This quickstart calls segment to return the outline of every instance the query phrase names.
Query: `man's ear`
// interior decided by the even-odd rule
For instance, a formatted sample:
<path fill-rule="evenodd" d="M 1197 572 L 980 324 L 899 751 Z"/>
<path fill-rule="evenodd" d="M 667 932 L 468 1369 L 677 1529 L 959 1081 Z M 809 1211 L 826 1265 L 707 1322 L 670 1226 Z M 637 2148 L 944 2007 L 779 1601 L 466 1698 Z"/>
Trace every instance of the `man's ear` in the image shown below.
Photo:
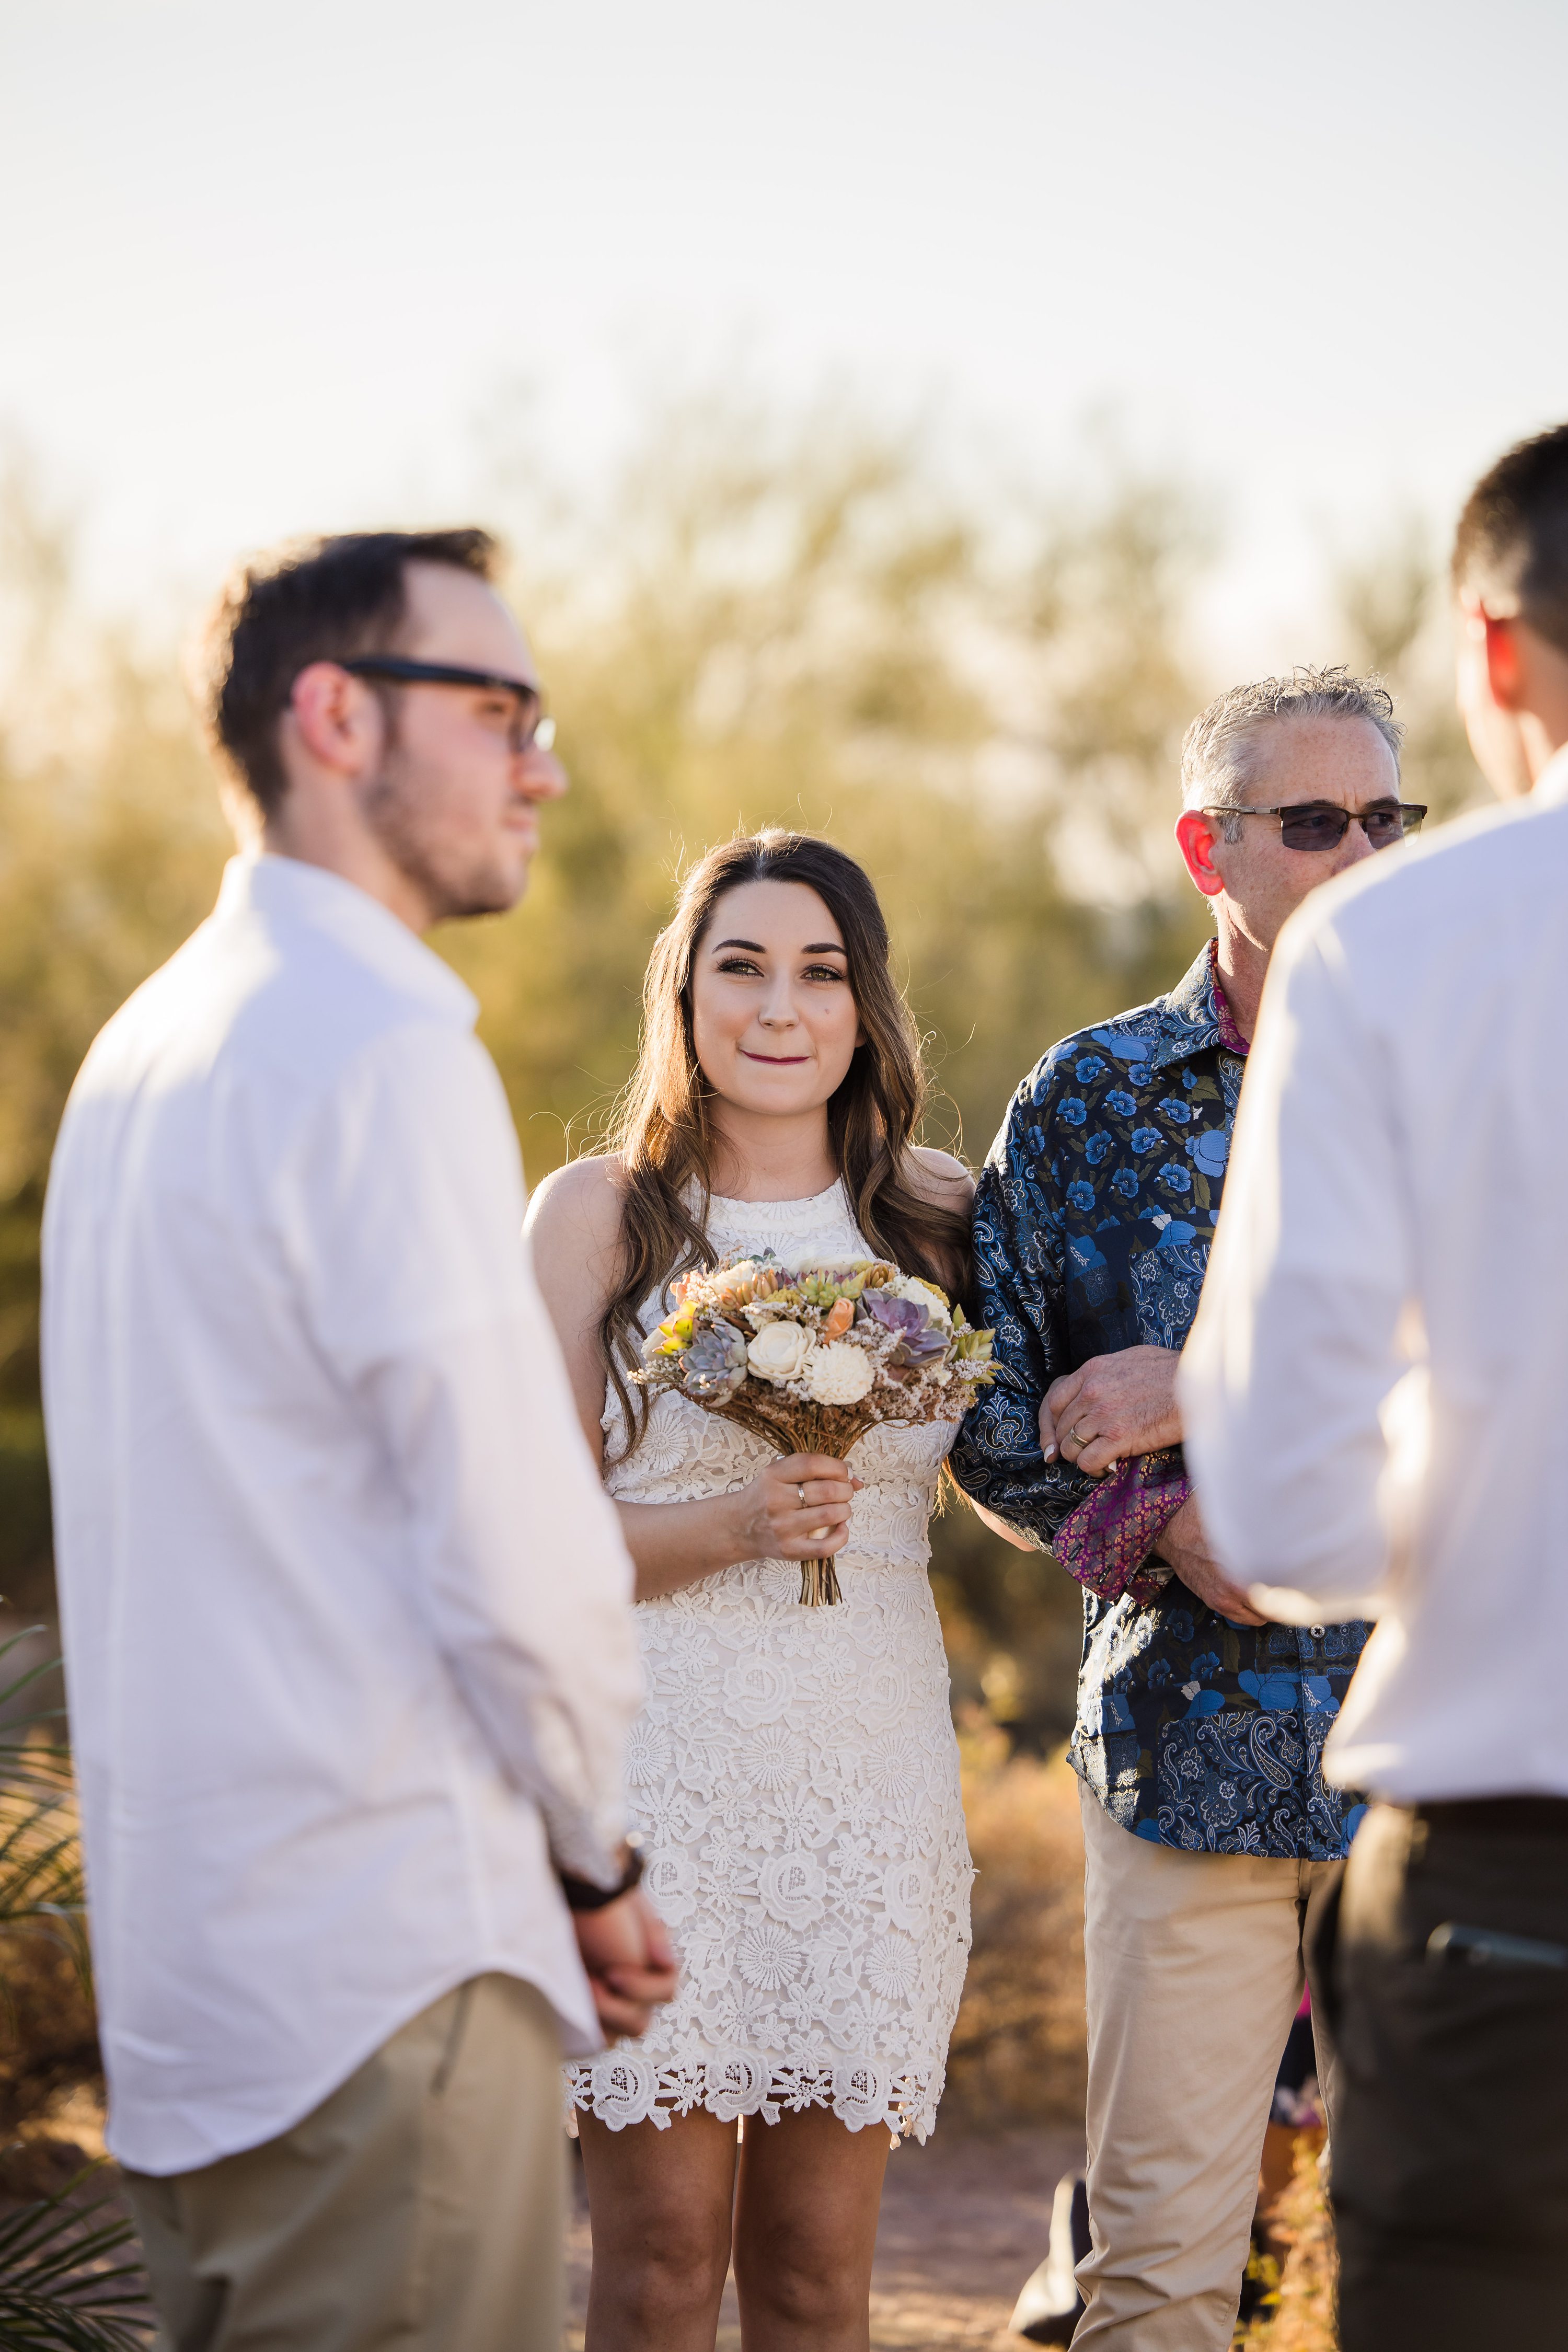
<path fill-rule="evenodd" d="M 321 659 L 309 665 L 296 676 L 283 719 L 284 731 L 292 730 L 300 749 L 317 765 L 344 775 L 358 775 L 378 756 L 383 726 L 380 705 L 370 689 L 334 662 Z"/>
<path fill-rule="evenodd" d="M 1510 617 L 1498 617 L 1482 609 L 1478 615 L 1485 634 L 1485 654 L 1489 686 L 1494 702 L 1503 710 L 1515 711 L 1522 707 L 1524 689 L 1524 669 L 1515 621 Z"/>
<path fill-rule="evenodd" d="M 1175 824 L 1175 836 L 1192 881 L 1203 895 L 1211 898 L 1223 894 L 1226 885 L 1211 860 L 1217 835 L 1215 827 L 1209 816 L 1196 809 L 1184 810 Z"/>

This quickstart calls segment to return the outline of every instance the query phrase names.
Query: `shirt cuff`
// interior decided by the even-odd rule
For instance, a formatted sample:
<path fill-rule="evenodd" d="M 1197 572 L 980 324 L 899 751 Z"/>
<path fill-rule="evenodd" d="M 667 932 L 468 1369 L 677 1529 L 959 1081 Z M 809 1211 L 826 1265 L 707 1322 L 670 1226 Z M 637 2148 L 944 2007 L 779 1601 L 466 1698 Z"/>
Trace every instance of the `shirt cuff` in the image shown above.
<path fill-rule="evenodd" d="M 558 1875 L 574 1878 L 603 1889 L 615 1885 L 624 1873 L 626 1828 L 624 1808 L 618 1795 L 614 1806 L 591 1811 L 552 1793 L 539 1799 L 552 1864 Z"/>
<path fill-rule="evenodd" d="M 1160 1537 L 1191 1494 L 1191 1483 L 1168 1453 L 1137 1456 L 1119 1464 L 1062 1524 L 1052 1546 L 1058 1559 L 1074 1579 L 1106 1602 L 1116 1601 L 1126 1594 L 1142 1602 L 1156 1598 L 1172 1572 L 1150 1558 Z"/>

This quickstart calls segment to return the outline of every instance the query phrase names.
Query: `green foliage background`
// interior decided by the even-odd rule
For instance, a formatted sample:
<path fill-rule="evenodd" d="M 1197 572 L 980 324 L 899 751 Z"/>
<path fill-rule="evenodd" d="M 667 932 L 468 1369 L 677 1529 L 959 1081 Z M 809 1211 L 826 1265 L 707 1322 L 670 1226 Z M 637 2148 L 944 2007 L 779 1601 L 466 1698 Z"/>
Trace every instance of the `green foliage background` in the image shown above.
<path fill-rule="evenodd" d="M 437 941 L 477 990 L 534 1180 L 591 1140 L 635 1054 L 641 971 L 683 863 L 731 830 L 772 821 L 830 832 L 876 877 L 940 1088 L 930 1139 L 983 1157 L 1014 1086 L 1055 1037 L 1172 983 L 1207 932 L 1170 842 L 1181 732 L 1216 686 L 1192 647 L 1192 610 L 1212 548 L 1196 496 L 1177 481 L 1145 477 L 1100 441 L 1074 452 L 1070 491 L 957 488 L 929 444 L 883 432 L 831 405 L 792 415 L 721 397 L 653 413 L 641 446 L 596 503 L 562 501 L 526 447 L 497 459 L 493 509 L 518 555 L 514 594 L 539 648 L 571 778 L 522 908 Z M 51 1139 L 74 1071 L 96 1028 L 208 910 L 229 843 L 169 648 L 89 618 L 76 591 L 68 541 L 13 478 L 0 525 L 0 1586 L 20 1609 L 49 1609 L 48 1517 L 37 1387 L 37 1234 Z M 1078 1645 L 1077 1591 L 1049 1563 L 1012 1552 L 955 1507 L 938 1524 L 935 1564 L 958 1694 L 1039 1747 L 1066 1730 Z M 1447 812 L 1473 794 L 1476 781 L 1451 715 L 1425 540 L 1413 524 L 1343 576 L 1342 658 L 1384 668 L 1413 726 L 1407 784 Z"/>

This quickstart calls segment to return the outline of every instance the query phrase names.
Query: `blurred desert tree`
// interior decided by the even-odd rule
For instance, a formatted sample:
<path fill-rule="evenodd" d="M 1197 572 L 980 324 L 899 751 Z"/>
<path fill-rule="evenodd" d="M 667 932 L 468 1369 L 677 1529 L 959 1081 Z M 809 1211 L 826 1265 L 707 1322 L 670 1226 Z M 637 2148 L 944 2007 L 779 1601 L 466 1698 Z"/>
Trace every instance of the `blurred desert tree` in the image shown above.
<path fill-rule="evenodd" d="M 524 440 L 498 455 L 492 508 L 518 557 L 513 585 L 546 673 L 573 791 L 546 818 L 545 849 L 525 907 L 437 942 L 476 989 L 534 1179 L 592 1140 L 635 1053 L 641 971 L 683 862 L 735 828 L 772 822 L 829 831 L 875 875 L 940 1087 L 930 1139 L 984 1155 L 1013 1087 L 1055 1036 L 1172 983 L 1205 937 L 1205 920 L 1170 846 L 1177 750 L 1184 725 L 1212 687 L 1188 645 L 1190 601 L 1210 551 L 1192 493 L 1094 443 L 1078 452 L 1070 492 L 995 495 L 955 486 L 925 441 L 889 434 L 830 405 L 791 415 L 728 398 L 689 400 L 654 414 L 635 454 L 597 501 L 563 501 Z M 208 908 L 227 843 L 172 652 L 88 618 L 76 588 L 68 540 L 14 475 L 0 522 L 0 1583 L 20 1605 L 47 1607 L 47 1508 L 37 1402 L 37 1244 L 49 1147 L 69 1080 L 96 1027 Z M 955 1507 L 938 1523 L 936 1571 L 959 1695 L 1038 1747 L 1066 1731 L 1078 1646 L 1077 1593 L 1048 1563 L 1008 1550 Z M 1415 672 L 1435 595 L 1409 534 L 1343 578 L 1345 654 Z M 1452 806 L 1468 778 L 1426 686 L 1432 715 L 1416 725 L 1410 787 Z"/>

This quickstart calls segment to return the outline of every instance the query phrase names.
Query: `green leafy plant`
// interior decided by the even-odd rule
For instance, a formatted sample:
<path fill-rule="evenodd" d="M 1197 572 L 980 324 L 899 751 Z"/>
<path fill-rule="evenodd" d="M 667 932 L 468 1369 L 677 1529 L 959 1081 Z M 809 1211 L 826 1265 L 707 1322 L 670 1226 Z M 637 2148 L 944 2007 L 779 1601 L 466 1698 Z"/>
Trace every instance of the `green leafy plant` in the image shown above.
<path fill-rule="evenodd" d="M 153 2325 L 144 2273 L 136 2252 L 134 2228 L 102 2198 L 84 2206 L 70 2201 L 85 2173 L 55 2198 L 25 2203 L 0 2218 L 0 2345 L 14 2352 L 142 2352 Z"/>
<path fill-rule="evenodd" d="M 146 2283 L 132 2223 L 104 2197 L 83 2203 L 76 2194 L 96 2168 L 89 2166 L 54 2196 L 26 2200 L 0 2213 L 0 2345 L 8 2352 L 127 2352 L 145 2345 L 152 2325 Z M 53 1656 L 28 1667 L 5 1666 L 40 1629 L 31 1628 L 0 1644 L 0 1937 L 50 1936 L 68 1949 L 84 1988 L 90 1984 L 84 1922 L 82 1870 L 68 1748 L 61 1736 L 63 1709 L 26 1704 L 59 1665 Z M 10 1981 L 3 1995 L 15 2021 Z"/>
<path fill-rule="evenodd" d="M 18 1711 L 26 1694 L 58 1671 L 59 1660 L 51 1657 L 13 1675 L 0 1687 L 0 1934 L 31 1922 L 46 1922 L 70 1949 L 80 1969 L 87 1970 L 81 1860 L 68 1748 L 56 1733 L 65 1712 L 60 1706 Z M 0 1673 L 7 1661 L 42 1629 L 28 1628 L 0 1644 Z"/>
<path fill-rule="evenodd" d="M 61 1739 L 40 1739 L 37 1734 L 49 1725 L 64 1725 L 63 1706 L 13 1712 L 25 1693 L 58 1670 L 60 1660 L 52 1656 L 14 1675 L 0 1691 L 0 1782 L 34 1788 L 46 1788 L 58 1794 L 70 1790 L 71 1775 L 68 1752 Z M 18 1650 L 47 1629 L 33 1624 L 0 1643 L 0 1667 Z"/>

